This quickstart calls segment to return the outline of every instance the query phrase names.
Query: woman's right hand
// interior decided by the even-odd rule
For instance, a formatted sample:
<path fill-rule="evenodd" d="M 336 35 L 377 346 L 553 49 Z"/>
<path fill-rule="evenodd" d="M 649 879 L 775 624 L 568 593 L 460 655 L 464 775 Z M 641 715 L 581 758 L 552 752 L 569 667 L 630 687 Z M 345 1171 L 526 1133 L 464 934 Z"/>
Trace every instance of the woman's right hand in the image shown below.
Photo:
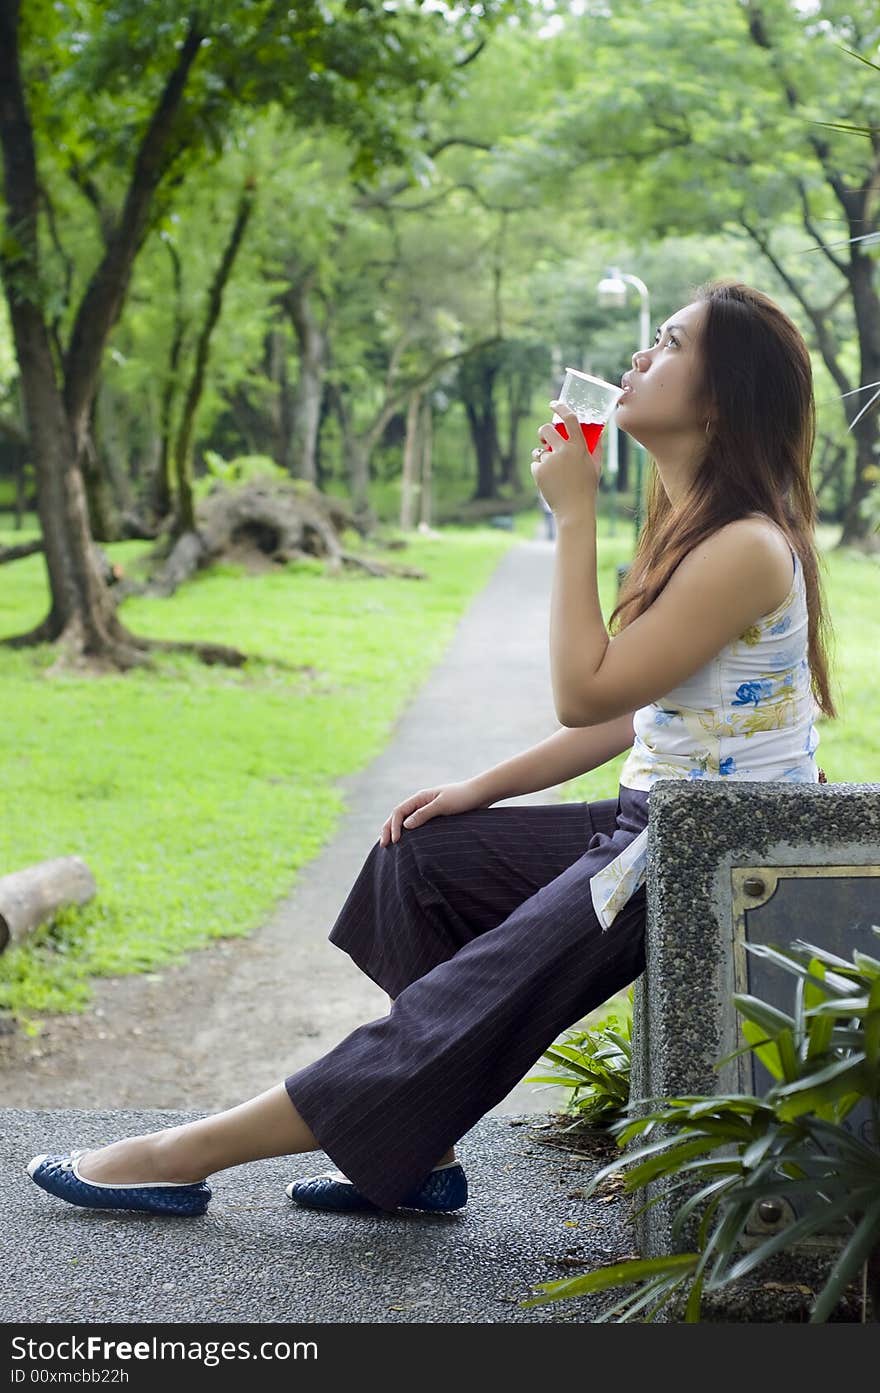
<path fill-rule="evenodd" d="M 385 846 L 400 839 L 402 827 L 411 830 L 437 815 L 451 815 L 491 806 L 492 800 L 486 801 L 475 780 L 466 780 L 420 790 L 397 805 L 382 827 L 378 844 Z"/>

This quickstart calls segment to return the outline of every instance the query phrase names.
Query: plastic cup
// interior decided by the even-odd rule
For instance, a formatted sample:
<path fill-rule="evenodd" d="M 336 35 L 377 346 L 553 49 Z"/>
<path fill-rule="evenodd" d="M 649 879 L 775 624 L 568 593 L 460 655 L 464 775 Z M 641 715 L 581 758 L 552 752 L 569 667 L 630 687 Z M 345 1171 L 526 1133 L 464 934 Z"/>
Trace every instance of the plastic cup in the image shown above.
<path fill-rule="evenodd" d="M 604 428 L 622 393 L 622 388 L 598 378 L 568 367 L 557 399 L 576 413 L 589 454 L 593 453 Z M 564 424 L 558 416 L 554 415 L 553 422 L 556 430 L 567 440 L 568 433 Z"/>

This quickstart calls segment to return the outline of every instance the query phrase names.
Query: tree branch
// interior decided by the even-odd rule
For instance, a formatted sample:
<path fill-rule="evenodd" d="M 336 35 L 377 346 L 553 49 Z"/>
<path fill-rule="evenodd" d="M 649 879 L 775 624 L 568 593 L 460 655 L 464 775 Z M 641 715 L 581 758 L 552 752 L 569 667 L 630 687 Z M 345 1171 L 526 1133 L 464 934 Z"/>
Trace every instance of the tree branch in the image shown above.
<path fill-rule="evenodd" d="M 84 295 L 75 320 L 65 364 L 65 406 L 79 445 L 84 437 L 107 337 L 121 311 L 136 255 L 147 231 L 152 198 L 163 174 L 169 141 L 189 75 L 204 37 L 194 17 L 179 52 L 177 62 L 166 83 L 140 144 L 119 222 Z"/>
<path fill-rule="evenodd" d="M 797 90 L 781 70 L 778 49 L 772 41 L 759 5 L 755 3 L 747 3 L 745 7 L 747 16 L 747 29 L 754 43 L 771 55 L 772 65 L 777 75 L 790 110 L 797 111 L 802 105 Z M 850 221 L 854 212 L 850 194 L 832 162 L 830 148 L 825 140 L 817 134 L 808 134 L 807 138 L 821 166 L 827 181 Z"/>
<path fill-rule="evenodd" d="M 191 497 L 183 501 L 180 497 L 188 487 L 186 471 L 197 409 L 202 395 L 208 360 L 211 337 L 221 312 L 224 293 L 254 208 L 255 188 L 253 179 L 249 177 L 241 193 L 232 230 L 209 290 L 206 316 L 197 339 L 194 367 L 182 411 L 175 451 L 177 481 L 184 525 L 195 530 Z"/>
<path fill-rule="evenodd" d="M 73 184 L 92 206 L 97 216 L 101 237 L 106 247 L 109 243 L 114 229 L 114 217 L 104 202 L 98 187 L 92 178 L 82 168 L 78 161 L 74 158 L 68 163 L 66 171 Z"/>
<path fill-rule="evenodd" d="M 454 65 L 457 70 L 465 67 L 476 59 L 485 47 L 487 41 L 485 38 L 480 40 L 476 47 L 468 54 Z"/>
<path fill-rule="evenodd" d="M 433 360 L 425 371 L 399 388 L 384 404 L 371 425 L 364 433 L 364 437 L 374 443 L 379 438 L 392 417 L 411 393 L 424 390 L 441 371 L 453 363 L 467 358 L 499 342 L 498 336 L 493 336 L 477 342 L 455 354 L 442 356 Z"/>
<path fill-rule="evenodd" d="M 785 268 L 773 252 L 767 237 L 741 217 L 741 223 L 792 294 L 802 306 L 813 327 L 820 352 L 830 374 L 844 396 L 851 390 L 851 384 L 840 365 L 836 347 L 822 311 L 808 301 L 802 288 Z"/>
<path fill-rule="evenodd" d="M 357 210 L 366 210 L 379 205 L 387 205 L 389 201 L 412 186 L 415 181 L 412 176 L 405 176 L 390 187 L 371 192 L 364 184 L 358 182 L 354 186 L 362 196 L 353 204 Z M 493 147 L 489 144 L 465 137 L 449 137 L 437 143 L 425 152 L 427 158 L 433 160 L 446 149 L 456 145 L 462 145 L 466 147 L 491 152 Z"/>
<path fill-rule="evenodd" d="M 814 225 L 809 207 L 808 195 L 803 179 L 797 178 L 796 183 L 801 201 L 803 222 L 806 229 L 818 247 L 835 269 L 849 281 L 849 269 L 846 263 L 840 260 L 833 252 L 819 231 Z"/>

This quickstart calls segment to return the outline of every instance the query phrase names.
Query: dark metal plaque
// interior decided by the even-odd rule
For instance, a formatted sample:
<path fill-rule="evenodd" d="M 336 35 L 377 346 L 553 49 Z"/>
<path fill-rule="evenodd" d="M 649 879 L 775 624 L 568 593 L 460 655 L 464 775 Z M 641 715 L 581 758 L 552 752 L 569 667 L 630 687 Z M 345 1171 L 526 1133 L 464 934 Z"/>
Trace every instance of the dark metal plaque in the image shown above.
<path fill-rule="evenodd" d="M 785 950 L 798 938 L 851 962 L 854 949 L 875 957 L 880 956 L 880 942 L 870 926 L 880 924 L 880 867 L 869 865 L 814 866 L 737 867 L 731 869 L 732 883 L 734 978 L 737 992 L 754 995 L 788 1014 L 794 1013 L 797 978 L 777 965 L 746 951 L 745 943 L 773 946 Z M 741 1241 L 747 1247 L 799 1218 L 799 1205 L 780 1199 L 765 1206 L 766 1219 L 758 1206 L 752 1211 Z M 750 1050 L 739 1056 L 739 1090 L 761 1096 L 773 1082 L 769 1072 Z M 842 1125 L 871 1145 L 880 1145 L 874 1130 L 868 1101 L 854 1108 Z M 844 1228 L 836 1225 L 798 1246 L 803 1250 L 836 1246 Z M 745 1044 L 737 1011 L 738 1046 Z"/>
<path fill-rule="evenodd" d="M 880 866 L 811 866 L 737 867 L 731 870 L 734 920 L 734 968 L 737 993 L 749 993 L 791 1015 L 794 1011 L 796 978 L 773 963 L 747 952 L 745 943 L 769 945 L 785 950 L 798 938 L 851 961 L 854 949 L 880 958 L 880 939 L 871 932 L 871 925 L 880 925 Z M 745 1092 L 763 1094 L 772 1081 L 768 1071 L 752 1053 L 740 1056 L 740 1088 Z M 867 1104 L 851 1112 L 844 1125 L 874 1145 L 880 1142 L 873 1134 Z"/>

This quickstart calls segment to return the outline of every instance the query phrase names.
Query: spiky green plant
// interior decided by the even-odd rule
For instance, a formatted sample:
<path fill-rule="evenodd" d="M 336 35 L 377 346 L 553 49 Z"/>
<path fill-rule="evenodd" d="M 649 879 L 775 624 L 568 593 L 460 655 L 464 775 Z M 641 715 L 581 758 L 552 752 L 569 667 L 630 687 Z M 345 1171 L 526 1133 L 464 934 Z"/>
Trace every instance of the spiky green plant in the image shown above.
<path fill-rule="evenodd" d="M 563 1132 L 597 1126 L 606 1127 L 624 1116 L 629 1097 L 632 1053 L 630 1012 L 621 1017 L 614 1013 L 608 1015 L 595 1028 L 567 1031 L 561 1042 L 555 1042 L 542 1056 L 555 1067 L 552 1073 L 529 1076 L 524 1082 L 549 1084 L 572 1088 L 567 1104 L 567 1111 L 575 1113 L 575 1120 Z"/>
<path fill-rule="evenodd" d="M 746 1095 L 693 1096 L 647 1101 L 660 1105 L 638 1116 L 639 1103 L 631 1100 L 626 1117 L 610 1126 L 621 1147 L 641 1136 L 646 1142 L 602 1168 L 586 1189 L 591 1194 L 611 1173 L 626 1171 L 626 1189 L 632 1193 L 662 1179 L 669 1182 L 666 1193 L 685 1190 L 670 1231 L 676 1241 L 694 1233 L 694 1250 L 647 1259 L 629 1259 L 575 1278 L 537 1285 L 543 1294 L 522 1303 L 526 1307 L 626 1286 L 631 1289 L 597 1318 L 601 1321 L 651 1319 L 674 1297 L 685 1300 L 684 1321 L 699 1321 L 703 1292 L 714 1293 L 753 1272 L 774 1255 L 821 1235 L 840 1234 L 839 1252 L 811 1309 L 811 1323 L 826 1322 L 851 1282 L 863 1273 L 876 1320 L 880 1299 L 880 961 L 856 950 L 849 961 L 799 940 L 789 950 L 749 945 L 750 950 L 796 976 L 795 1011 L 791 1017 L 753 996 L 734 996 L 747 1043 L 775 1080 L 763 1098 Z M 756 1204 L 769 1199 L 795 1201 L 796 1219 L 744 1251 L 741 1239 Z M 862 1140 L 845 1127 L 845 1119 L 865 1101 L 873 1143 Z"/>

